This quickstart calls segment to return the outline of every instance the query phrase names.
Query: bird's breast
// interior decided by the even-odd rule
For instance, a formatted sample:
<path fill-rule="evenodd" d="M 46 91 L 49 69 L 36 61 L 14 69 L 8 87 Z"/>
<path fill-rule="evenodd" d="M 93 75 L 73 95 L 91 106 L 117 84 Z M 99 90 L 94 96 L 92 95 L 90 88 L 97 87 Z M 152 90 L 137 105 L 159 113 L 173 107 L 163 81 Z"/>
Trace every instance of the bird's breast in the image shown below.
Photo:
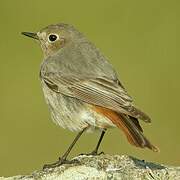
<path fill-rule="evenodd" d="M 53 121 L 57 124 L 66 129 L 68 129 L 72 131 L 80 131 L 86 127 L 89 126 L 89 130 L 91 131 L 97 129 L 107 128 L 110 127 L 114 127 L 114 125 L 109 119 L 95 111 L 94 110 L 91 105 L 81 101 L 75 98 L 66 96 L 61 93 L 57 93 L 53 91 L 42 81 L 42 85 L 45 99 L 49 107 Z"/>

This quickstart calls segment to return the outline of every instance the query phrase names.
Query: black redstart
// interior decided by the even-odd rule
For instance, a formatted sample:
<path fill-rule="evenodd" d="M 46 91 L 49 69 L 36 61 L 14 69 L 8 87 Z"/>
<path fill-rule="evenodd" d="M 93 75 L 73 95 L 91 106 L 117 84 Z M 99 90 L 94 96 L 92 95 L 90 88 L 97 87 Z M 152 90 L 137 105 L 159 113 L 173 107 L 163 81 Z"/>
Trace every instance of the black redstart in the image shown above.
<path fill-rule="evenodd" d="M 144 113 L 133 105 L 133 101 L 118 78 L 116 73 L 106 57 L 81 33 L 72 26 L 67 24 L 60 23 L 55 25 L 50 25 L 35 33 L 23 32 L 22 34 L 33 38 L 39 41 L 43 51 L 44 56 L 44 60 L 41 65 L 40 73 L 40 77 L 45 98 L 50 110 L 54 122 L 62 127 L 70 130 L 79 132 L 73 142 L 63 156 L 56 162 L 50 165 L 46 165 L 45 167 L 50 167 L 57 166 L 63 163 L 68 163 L 67 157 L 76 142 L 84 131 L 90 131 L 99 130 L 102 132 L 96 148 L 89 154 L 97 155 L 98 148 L 105 133 L 106 129 L 114 127 L 120 128 L 125 134 L 129 142 L 137 147 L 144 148 L 146 147 L 154 151 L 158 151 L 157 147 L 151 144 L 149 140 L 143 135 L 143 131 L 139 123 L 138 118 L 148 123 L 150 122 L 150 118 Z"/>

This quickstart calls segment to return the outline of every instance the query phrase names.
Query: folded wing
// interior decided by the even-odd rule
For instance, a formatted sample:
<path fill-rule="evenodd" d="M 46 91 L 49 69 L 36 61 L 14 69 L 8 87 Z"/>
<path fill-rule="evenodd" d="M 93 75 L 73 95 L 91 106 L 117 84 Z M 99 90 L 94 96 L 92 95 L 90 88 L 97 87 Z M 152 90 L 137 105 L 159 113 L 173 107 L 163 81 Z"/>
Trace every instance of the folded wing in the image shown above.
<path fill-rule="evenodd" d="M 106 77 L 96 77 L 98 78 L 90 77 L 86 77 L 74 76 L 73 74 L 69 75 L 64 75 L 60 73 L 43 73 L 42 72 L 41 77 L 50 89 L 58 93 L 61 93 L 68 96 L 76 98 L 87 103 L 92 104 L 98 106 L 107 108 L 117 112 L 125 114 L 131 116 L 135 118 L 144 120 L 146 122 L 150 122 L 150 118 L 144 113 L 133 105 L 132 100 L 132 99 L 124 88 L 120 83 L 119 81 L 109 79 Z"/>

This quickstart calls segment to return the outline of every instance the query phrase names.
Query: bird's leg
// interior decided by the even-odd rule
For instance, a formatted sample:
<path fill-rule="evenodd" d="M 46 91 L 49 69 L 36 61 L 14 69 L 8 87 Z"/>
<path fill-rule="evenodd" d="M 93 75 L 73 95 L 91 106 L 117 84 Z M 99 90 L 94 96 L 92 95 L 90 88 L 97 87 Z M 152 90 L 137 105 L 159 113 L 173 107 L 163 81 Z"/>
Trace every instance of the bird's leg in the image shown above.
<path fill-rule="evenodd" d="M 43 169 L 56 167 L 61 165 L 64 164 L 68 164 L 76 162 L 72 160 L 72 161 L 67 160 L 67 157 L 76 143 L 83 133 L 88 127 L 84 128 L 81 132 L 79 132 L 71 144 L 67 150 L 63 155 L 64 156 L 60 157 L 58 161 L 54 163 L 50 164 L 47 164 L 43 166 Z"/>
<path fill-rule="evenodd" d="M 99 155 L 104 153 L 102 152 L 101 152 L 98 154 L 98 150 L 103 138 L 105 134 L 106 130 L 103 130 L 101 134 L 98 142 L 95 149 L 90 153 L 88 154 L 90 155 Z"/>
<path fill-rule="evenodd" d="M 106 129 L 103 129 L 103 130 L 97 144 L 95 149 L 90 153 L 84 154 L 80 154 L 83 155 L 97 155 L 104 154 L 104 152 L 102 152 L 98 153 L 98 150 L 104 136 L 106 131 Z"/>

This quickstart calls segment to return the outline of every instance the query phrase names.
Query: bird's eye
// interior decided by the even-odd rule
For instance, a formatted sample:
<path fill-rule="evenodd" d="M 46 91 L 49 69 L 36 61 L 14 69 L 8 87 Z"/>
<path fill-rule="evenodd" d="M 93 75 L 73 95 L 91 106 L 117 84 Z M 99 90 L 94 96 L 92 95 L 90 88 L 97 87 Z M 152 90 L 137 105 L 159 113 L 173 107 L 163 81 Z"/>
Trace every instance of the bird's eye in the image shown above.
<path fill-rule="evenodd" d="M 48 38 L 50 42 L 53 42 L 57 40 L 58 39 L 58 35 L 54 34 L 50 34 Z"/>

